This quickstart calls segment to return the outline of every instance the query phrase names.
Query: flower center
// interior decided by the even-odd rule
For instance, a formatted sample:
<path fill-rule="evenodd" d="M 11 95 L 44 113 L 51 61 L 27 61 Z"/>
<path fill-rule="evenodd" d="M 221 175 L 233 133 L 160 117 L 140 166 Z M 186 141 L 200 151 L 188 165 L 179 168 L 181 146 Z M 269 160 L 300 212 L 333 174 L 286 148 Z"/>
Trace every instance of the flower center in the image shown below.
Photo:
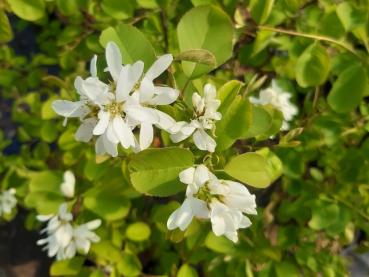
<path fill-rule="evenodd" d="M 112 116 L 121 115 L 123 112 L 123 103 L 119 103 L 114 101 L 105 106 L 106 111 L 110 113 Z"/>

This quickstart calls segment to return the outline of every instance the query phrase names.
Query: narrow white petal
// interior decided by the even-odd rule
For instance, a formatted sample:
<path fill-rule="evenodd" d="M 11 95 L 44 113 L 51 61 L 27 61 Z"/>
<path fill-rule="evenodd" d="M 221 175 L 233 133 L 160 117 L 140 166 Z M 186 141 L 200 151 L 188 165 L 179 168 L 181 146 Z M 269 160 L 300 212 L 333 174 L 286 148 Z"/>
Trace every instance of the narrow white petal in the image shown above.
<path fill-rule="evenodd" d="M 192 210 L 190 206 L 190 203 L 187 198 L 183 203 L 181 207 L 174 212 L 169 218 L 167 224 L 169 230 L 174 229 L 177 227 L 181 229 L 183 231 L 188 227 L 192 220 L 193 216 Z"/>
<path fill-rule="evenodd" d="M 114 130 L 122 146 L 127 149 L 128 148 L 135 145 L 133 132 L 123 119 L 118 116 L 113 119 L 113 124 Z"/>
<path fill-rule="evenodd" d="M 159 120 L 157 124 L 157 126 L 161 129 L 165 130 L 171 133 L 172 128 L 175 126 L 176 122 L 172 117 L 165 113 L 161 111 L 157 110 L 155 110 L 159 118 Z"/>
<path fill-rule="evenodd" d="M 113 121 L 110 121 L 108 127 L 106 131 L 106 135 L 109 141 L 115 144 L 119 143 L 119 139 L 117 135 L 113 126 Z"/>
<path fill-rule="evenodd" d="M 167 105 L 172 103 L 177 99 L 179 95 L 179 91 L 176 89 L 171 88 L 169 87 L 165 87 L 155 86 L 155 96 L 151 99 L 150 104 L 155 105 Z"/>
<path fill-rule="evenodd" d="M 103 142 L 103 137 L 101 136 L 97 138 L 95 145 L 95 151 L 97 155 L 104 155 L 106 153 L 105 148 Z"/>
<path fill-rule="evenodd" d="M 112 156 L 112 157 L 116 157 L 118 155 L 117 144 L 110 141 L 107 137 L 106 133 L 105 133 L 102 135 L 103 139 L 103 144 L 106 152 Z"/>
<path fill-rule="evenodd" d="M 80 126 L 77 130 L 75 134 L 75 138 L 77 141 L 84 142 L 89 142 L 93 136 L 93 130 L 97 123 L 97 120 L 94 118 L 88 118 L 90 119 L 83 120 L 82 124 Z"/>
<path fill-rule="evenodd" d="M 85 223 L 86 227 L 90 230 L 92 230 L 96 229 L 101 226 L 102 221 L 99 219 L 95 219 L 97 220 L 93 220 L 89 222 Z"/>
<path fill-rule="evenodd" d="M 165 54 L 157 59 L 151 66 L 147 72 L 145 76 L 151 81 L 158 77 L 160 75 L 169 67 L 173 60 L 173 56 L 170 54 Z"/>
<path fill-rule="evenodd" d="M 52 107 L 56 114 L 66 117 L 78 117 L 82 114 L 79 112 L 81 107 L 82 106 L 84 105 L 83 101 L 78 101 L 74 102 L 66 100 L 56 100 L 52 103 Z"/>
<path fill-rule="evenodd" d="M 68 170 L 64 173 L 64 178 L 63 183 L 62 183 L 60 188 L 63 195 L 67 197 L 71 198 L 74 196 L 75 188 L 75 177 L 72 171 Z"/>
<path fill-rule="evenodd" d="M 109 71 L 114 81 L 117 81 L 121 70 L 122 68 L 122 57 L 118 46 L 113 42 L 108 42 L 106 46 L 106 59 Z"/>
<path fill-rule="evenodd" d="M 191 167 L 184 170 L 179 173 L 179 178 L 182 183 L 189 185 L 193 183 L 194 182 L 194 178 L 195 168 L 193 167 Z"/>
<path fill-rule="evenodd" d="M 103 134 L 106 130 L 109 124 L 110 118 L 110 113 L 106 112 L 102 110 L 99 111 L 98 116 L 99 120 L 97 124 L 93 130 L 93 134 L 95 135 L 99 135 Z"/>
<path fill-rule="evenodd" d="M 131 65 L 125 65 L 127 66 L 122 66 L 122 68 L 119 74 L 119 76 L 117 80 L 116 93 L 116 100 L 117 102 L 121 102 L 125 100 L 128 96 L 134 84 L 130 81 L 130 73 Z"/>
<path fill-rule="evenodd" d="M 139 122 L 145 122 L 153 124 L 157 124 L 159 121 L 159 116 L 156 111 L 155 109 L 144 107 L 137 105 L 135 106 L 129 106 L 125 107 L 125 111 L 128 117 L 129 117 Z"/>
<path fill-rule="evenodd" d="M 90 62 L 90 73 L 92 77 L 97 77 L 97 65 L 96 67 L 97 61 L 97 55 L 94 55 Z"/>
<path fill-rule="evenodd" d="M 55 215 L 51 214 L 48 214 L 50 215 L 38 215 L 37 214 L 36 219 L 42 222 L 44 222 L 49 220 Z"/>
<path fill-rule="evenodd" d="M 153 128 L 152 124 L 144 122 L 141 124 L 140 131 L 140 146 L 141 150 L 143 150 L 149 147 L 151 144 L 153 140 Z"/>
<path fill-rule="evenodd" d="M 210 215 L 209 212 L 206 202 L 202 200 L 195 198 L 190 198 L 191 206 L 194 216 L 196 217 L 206 219 L 204 218 L 209 218 Z"/>
<path fill-rule="evenodd" d="M 191 134 L 189 135 L 187 135 L 180 131 L 180 132 L 173 134 L 170 135 L 170 140 L 171 138 L 172 142 L 177 143 L 182 141 L 188 138 Z"/>
<path fill-rule="evenodd" d="M 139 99 L 140 103 L 144 104 L 145 103 L 149 103 L 153 97 L 154 96 L 155 88 L 153 82 L 145 77 L 141 80 L 139 91 Z"/>
<path fill-rule="evenodd" d="M 215 150 L 216 144 L 215 140 L 206 133 L 203 129 L 199 129 L 193 134 L 193 138 L 194 142 L 198 149 L 205 151 L 214 152 Z"/>
<path fill-rule="evenodd" d="M 210 179 L 209 174 L 209 170 L 205 165 L 201 164 L 202 165 L 197 166 L 195 170 L 194 177 L 194 182 L 196 185 L 196 186 L 200 188 L 202 186 Z"/>

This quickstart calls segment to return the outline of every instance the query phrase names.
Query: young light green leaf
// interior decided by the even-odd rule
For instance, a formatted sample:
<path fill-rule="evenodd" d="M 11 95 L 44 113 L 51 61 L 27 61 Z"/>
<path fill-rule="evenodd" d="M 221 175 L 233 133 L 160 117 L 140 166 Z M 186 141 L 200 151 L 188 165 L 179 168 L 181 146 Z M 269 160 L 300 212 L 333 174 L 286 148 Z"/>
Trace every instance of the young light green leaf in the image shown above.
<path fill-rule="evenodd" d="M 255 153 L 259 154 L 264 157 L 267 161 L 268 166 L 266 168 L 271 178 L 271 182 L 273 182 L 281 176 L 283 172 L 283 166 L 282 162 L 277 155 L 273 153 L 270 149 L 266 147 L 256 151 Z"/>
<path fill-rule="evenodd" d="M 326 80 L 328 76 L 330 69 L 330 60 L 327 52 L 325 48 L 318 43 L 314 43 L 306 48 L 302 54 L 298 59 L 296 63 L 295 70 L 296 80 L 301 87 L 317 86 L 323 84 Z"/>
<path fill-rule="evenodd" d="M 136 222 L 129 225 L 126 230 L 126 235 L 128 239 L 135 241 L 142 241 L 147 240 L 150 236 L 151 232 L 150 228 L 146 223 L 142 222 Z"/>
<path fill-rule="evenodd" d="M 175 56 L 175 60 L 177 60 L 188 61 L 197 63 L 207 65 L 214 68 L 216 67 L 216 59 L 214 55 L 209 51 L 204 49 L 190 49 L 192 50 L 187 50 L 182 52 Z"/>
<path fill-rule="evenodd" d="M 156 59 L 155 52 L 153 47 L 149 41 L 142 32 L 133 26 L 123 23 L 119 23 L 115 28 L 109 27 L 103 31 L 100 37 L 100 43 L 105 47 L 106 44 L 111 41 L 115 42 L 119 47 L 121 51 L 123 58 L 123 64 L 133 63 L 141 59 L 145 64 L 145 69 L 148 69 Z"/>
<path fill-rule="evenodd" d="M 83 257 L 74 257 L 74 258 L 66 260 L 58 261 L 53 262 L 50 269 L 50 275 L 53 276 L 66 276 L 77 275 L 80 271 L 82 268 L 85 258 Z"/>
<path fill-rule="evenodd" d="M 279 169 L 278 168 L 276 160 L 270 161 L 263 155 L 259 153 L 254 152 L 250 152 L 235 157 L 231 159 L 225 167 L 224 170 L 228 175 L 242 182 L 254 187 L 260 188 L 264 188 L 270 185 L 279 175 L 277 173 Z M 279 161 L 280 165 L 282 163 Z"/>
<path fill-rule="evenodd" d="M 183 264 L 180 268 L 178 272 L 177 277 L 197 277 L 199 276 L 195 269 L 191 266 L 188 264 Z"/>
<path fill-rule="evenodd" d="M 1 10 L 0 11 L 0 43 L 4 43 L 8 42 L 13 39 L 13 34 L 11 26 L 9 22 L 9 20 L 5 12 Z"/>
<path fill-rule="evenodd" d="M 120 262 L 118 262 L 117 267 L 118 271 L 124 276 L 130 276 L 128 277 L 134 276 L 138 276 L 142 270 L 142 266 L 140 260 L 135 255 L 127 253 L 123 253 Z"/>
<path fill-rule="evenodd" d="M 250 138 L 262 135 L 262 134 L 266 134 L 270 128 L 271 128 L 273 119 L 272 118 L 271 114 L 261 106 L 252 105 L 252 121 L 250 127 L 247 131 L 245 138 Z"/>
<path fill-rule="evenodd" d="M 180 21 L 177 28 L 177 33 L 180 51 L 182 52 L 193 49 L 204 49 L 209 51 L 215 55 L 217 67 L 219 66 L 231 57 L 232 54 L 233 26 L 231 21 L 227 14 L 221 10 L 213 6 L 200 6 L 192 9 L 183 16 Z M 191 78 L 196 78 L 214 69 L 213 67 L 207 65 L 184 61 L 181 64 L 186 75 Z M 219 34 L 221 34 L 221 39 L 219 39 Z"/>
<path fill-rule="evenodd" d="M 134 11 L 134 7 L 131 0 L 103 0 L 101 4 L 101 6 L 104 12 L 114 18 L 118 20 L 121 20 L 126 19 L 132 17 Z"/>
<path fill-rule="evenodd" d="M 114 186 L 108 186 L 106 187 L 102 186 L 94 187 L 86 191 L 84 195 L 83 205 L 88 209 L 95 213 L 104 219 L 108 221 L 113 221 L 121 219 L 127 216 L 130 209 L 131 203 L 124 194 L 124 191 L 121 185 L 118 184 Z"/>
<path fill-rule="evenodd" d="M 166 197 L 175 194 L 185 189 L 185 186 L 179 182 L 178 175 L 181 171 L 192 166 L 194 163 L 194 158 L 192 153 L 187 149 L 172 147 L 173 148 L 153 149 L 148 149 L 132 156 L 129 164 L 131 181 L 135 189 L 140 192 L 149 195 Z"/>
<path fill-rule="evenodd" d="M 334 83 L 332 88 L 330 91 L 327 99 L 330 106 L 333 110 L 340 113 L 344 113 L 349 112 L 353 110 L 359 105 L 363 95 L 367 92 L 368 88 L 368 78 L 366 73 L 363 67 L 359 64 L 354 64 L 342 72 Z"/>
<path fill-rule="evenodd" d="M 31 21 L 35 21 L 41 19 L 45 14 L 45 1 L 43 0 L 8 0 L 8 4 L 9 3 L 12 10 L 16 15 L 25 20 Z"/>
<path fill-rule="evenodd" d="M 252 121 L 252 105 L 248 100 L 243 98 L 239 95 L 237 95 L 231 104 L 226 110 L 222 112 L 222 119 L 217 123 L 216 128 L 216 136 L 217 146 L 216 150 L 219 151 L 225 150 L 229 147 L 238 139 L 245 137 L 250 126 Z"/>
<path fill-rule="evenodd" d="M 273 0 L 251 0 L 249 6 L 252 18 L 259 24 L 264 24 L 267 20 L 272 10 L 275 1 Z"/>

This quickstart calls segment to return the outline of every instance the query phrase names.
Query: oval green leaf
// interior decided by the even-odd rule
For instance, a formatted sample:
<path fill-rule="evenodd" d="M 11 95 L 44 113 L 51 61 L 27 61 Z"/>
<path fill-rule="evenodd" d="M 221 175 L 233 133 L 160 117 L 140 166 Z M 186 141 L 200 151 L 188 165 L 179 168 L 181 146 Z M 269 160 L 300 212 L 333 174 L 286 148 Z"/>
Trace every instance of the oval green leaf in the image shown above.
<path fill-rule="evenodd" d="M 268 186 L 276 179 L 277 175 L 271 167 L 276 167 L 273 165 L 277 162 L 274 159 L 273 163 L 269 162 L 267 158 L 262 155 L 258 153 L 253 152 L 249 152 L 235 157 L 229 161 L 224 170 L 228 175 L 242 182 L 254 187 L 260 188 L 264 188 Z"/>
<path fill-rule="evenodd" d="M 122 54 L 124 64 L 129 64 L 141 60 L 145 63 L 145 69 L 148 69 L 151 65 L 156 59 L 155 51 L 153 47 L 149 41 L 143 33 L 133 26 L 123 23 L 119 23 L 115 28 L 109 27 L 103 31 L 100 37 L 100 43 L 105 47 L 108 42 L 112 41 L 116 43 L 120 49 Z"/>
<path fill-rule="evenodd" d="M 16 15 L 25 20 L 31 21 L 35 21 L 40 19 L 44 16 L 45 12 L 45 1 L 43 0 L 8 0 L 8 4 L 9 3 L 12 10 Z"/>
<path fill-rule="evenodd" d="M 126 230 L 126 235 L 128 239 L 135 241 L 142 241 L 147 240 L 150 236 L 151 233 L 150 228 L 146 223 L 142 222 L 136 222 L 134 223 L 129 225 Z"/>
<path fill-rule="evenodd" d="M 335 111 L 340 113 L 344 113 L 349 112 L 355 109 L 359 105 L 362 98 L 368 89 L 368 78 L 366 73 L 363 67 L 359 64 L 354 64 L 342 72 L 334 83 L 332 88 L 329 93 L 328 98 L 328 103 L 331 108 Z"/>
<path fill-rule="evenodd" d="M 180 183 L 177 175 L 183 170 L 194 165 L 194 157 L 190 150 L 174 147 L 173 148 L 155 149 L 149 149 L 133 155 L 129 164 L 131 182 L 136 190 L 142 193 L 149 195 L 166 197 L 177 193 L 185 189 L 184 184 Z"/>
<path fill-rule="evenodd" d="M 328 76 L 330 69 L 330 60 L 327 52 L 325 48 L 318 43 L 314 43 L 305 49 L 301 56 L 297 60 L 295 68 L 295 74 L 296 80 L 301 87 L 317 86 L 323 84 L 326 80 Z"/>
<path fill-rule="evenodd" d="M 177 33 L 180 51 L 182 52 L 193 49 L 204 49 L 210 51 L 215 56 L 217 66 L 221 65 L 232 56 L 233 25 L 227 14 L 218 8 L 211 6 L 200 6 L 192 9 L 183 16 L 180 21 L 177 28 Z M 191 78 L 196 78 L 214 69 L 214 67 L 207 65 L 185 61 L 181 64 L 186 75 Z"/>

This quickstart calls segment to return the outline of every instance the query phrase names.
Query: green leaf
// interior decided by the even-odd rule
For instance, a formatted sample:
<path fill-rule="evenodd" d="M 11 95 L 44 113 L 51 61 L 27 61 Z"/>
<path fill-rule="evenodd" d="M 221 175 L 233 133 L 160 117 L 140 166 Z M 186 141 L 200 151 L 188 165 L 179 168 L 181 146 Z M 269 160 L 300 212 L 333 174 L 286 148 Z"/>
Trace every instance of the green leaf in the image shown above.
<path fill-rule="evenodd" d="M 320 230 L 329 227 L 330 225 L 335 223 L 339 218 L 339 206 L 336 204 L 332 204 L 319 200 L 316 204 L 312 211 L 312 217 L 310 221 L 309 222 L 309 227 L 315 230 Z"/>
<path fill-rule="evenodd" d="M 281 161 L 278 156 L 273 153 L 269 148 L 263 148 L 255 152 L 256 153 L 262 155 L 265 159 L 266 157 L 268 165 L 267 168 L 266 168 L 271 178 L 272 182 L 279 178 L 282 174 L 283 170 L 283 165 Z"/>
<path fill-rule="evenodd" d="M 192 9 L 183 16 L 180 21 L 177 28 L 177 33 L 180 51 L 182 52 L 193 49 L 204 49 L 210 51 L 215 56 L 217 66 L 219 66 L 229 59 L 232 55 L 233 25 L 227 14 L 218 8 L 211 6 L 200 6 Z M 191 78 L 196 78 L 214 69 L 215 68 L 207 65 L 184 61 L 183 60 L 182 65 L 185 74 Z M 219 39 L 219 34 L 221 34 L 221 39 Z"/>
<path fill-rule="evenodd" d="M 244 138 L 247 134 L 248 128 L 250 127 L 252 120 L 252 106 L 248 99 L 244 99 L 239 95 L 237 95 L 230 106 L 226 110 L 222 112 L 222 119 L 217 123 L 216 128 L 216 136 L 217 146 L 216 150 L 221 151 L 226 149 L 230 147 L 237 139 Z"/>
<path fill-rule="evenodd" d="M 244 154 L 236 156 L 229 161 L 225 166 L 224 171 L 230 176 L 242 182 L 254 187 L 260 188 L 264 188 L 270 185 L 274 180 L 280 176 L 281 168 L 281 163 L 276 156 L 271 157 L 274 159 L 269 160 L 270 157 L 265 157 L 266 155 L 259 153 L 253 152 L 249 152 Z"/>
<path fill-rule="evenodd" d="M 66 16 L 71 16 L 78 13 L 79 11 L 78 1 L 72 0 L 57 0 L 56 3 L 61 13 Z"/>
<path fill-rule="evenodd" d="M 74 257 L 74 258 L 66 260 L 58 261 L 53 262 L 50 268 L 50 275 L 53 276 L 62 276 L 77 275 L 80 271 L 82 268 L 85 258 L 83 257 Z"/>
<path fill-rule="evenodd" d="M 113 245 L 111 241 L 103 240 L 97 243 L 93 243 L 91 246 L 90 252 L 101 259 L 103 259 L 109 262 L 110 264 L 111 262 L 118 263 L 122 258 L 122 251 L 117 247 Z"/>
<path fill-rule="evenodd" d="M 237 80 L 232 80 L 230 81 L 229 81 L 221 87 L 219 89 L 217 93 L 217 97 L 221 102 L 221 103 L 218 110 L 221 114 L 225 113 L 234 100 L 235 98 L 238 94 L 243 85 L 243 83 Z"/>
<path fill-rule="evenodd" d="M 197 277 L 199 276 L 195 269 L 191 266 L 188 264 L 183 264 L 180 268 L 177 274 L 177 277 Z"/>
<path fill-rule="evenodd" d="M 30 207 L 36 208 L 39 214 L 48 214 L 57 212 L 59 205 L 64 201 L 64 197 L 62 195 L 60 191 L 60 186 L 62 182 L 62 176 L 61 172 L 49 171 L 42 171 L 40 172 L 31 173 L 29 176 L 30 181 L 28 185 L 29 191 L 25 199 L 25 204 Z"/>
<path fill-rule="evenodd" d="M 145 64 L 145 69 L 148 69 L 156 59 L 155 52 L 153 47 L 149 41 L 142 32 L 133 26 L 123 23 L 119 23 L 115 28 L 109 27 L 103 31 L 100 37 L 100 43 L 105 47 L 108 42 L 112 41 L 116 43 L 119 47 L 121 51 L 123 58 L 123 64 L 130 64 L 135 62 L 141 59 Z"/>
<path fill-rule="evenodd" d="M 123 253 L 123 255 L 121 261 L 117 264 L 117 268 L 120 273 L 124 276 L 129 276 L 127 277 L 134 276 L 138 276 L 141 272 L 142 266 L 139 259 L 134 255 L 132 254 L 127 253 Z"/>
<path fill-rule="evenodd" d="M 83 204 L 86 208 L 95 213 L 104 219 L 108 221 L 113 221 L 121 219 L 127 216 L 130 209 L 131 204 L 124 194 L 124 190 L 120 184 L 116 184 L 113 186 L 100 186 L 92 188 L 85 192 Z"/>
<path fill-rule="evenodd" d="M 301 87 L 317 86 L 323 84 L 326 80 L 328 76 L 330 69 L 330 60 L 327 52 L 325 48 L 318 43 L 314 43 L 305 49 L 301 56 L 297 60 L 295 68 L 296 80 Z"/>
<path fill-rule="evenodd" d="M 150 236 L 151 233 L 150 228 L 148 225 L 143 222 L 136 222 L 134 223 L 129 225 L 126 230 L 126 235 L 128 239 L 135 241 L 142 241 L 147 240 Z"/>
<path fill-rule="evenodd" d="M 54 111 L 52 108 L 52 104 L 55 99 L 56 98 L 51 98 L 42 104 L 41 111 L 41 118 L 45 120 L 54 119 L 52 118 L 57 118 L 58 116 Z"/>
<path fill-rule="evenodd" d="M 274 0 L 251 0 L 249 6 L 252 18 L 259 24 L 264 24 L 267 20 L 272 10 L 274 4 Z"/>
<path fill-rule="evenodd" d="M 9 3 L 12 10 L 16 15 L 25 20 L 31 21 L 35 21 L 41 19 L 45 14 L 45 1 L 43 0 L 8 0 L 8 4 Z"/>
<path fill-rule="evenodd" d="M 342 2 L 337 6 L 336 11 L 338 16 L 342 23 L 342 24 L 346 30 L 351 30 L 356 27 L 358 27 L 367 23 L 368 17 L 368 10 L 366 9 L 361 9 L 352 5 L 351 3 L 347 2 Z"/>
<path fill-rule="evenodd" d="M 344 113 L 352 111 L 359 105 L 363 95 L 367 92 L 368 88 L 368 78 L 366 73 L 363 67 L 358 64 L 354 64 L 342 72 L 334 83 L 332 88 L 329 93 L 327 100 L 330 107 L 335 111 L 340 113 Z"/>
<path fill-rule="evenodd" d="M 104 12 L 114 18 L 118 20 L 123 20 L 132 17 L 134 10 L 134 8 L 131 0 L 103 0 L 101 4 L 101 6 Z"/>
<path fill-rule="evenodd" d="M 193 154 L 187 149 L 172 147 L 173 148 L 153 149 L 149 149 L 133 155 L 129 164 L 131 181 L 135 189 L 140 192 L 149 195 L 166 197 L 175 194 L 185 189 L 185 186 L 179 182 L 178 175 L 183 170 L 193 166 L 194 162 Z"/>
<path fill-rule="evenodd" d="M 5 12 L 1 10 L 0 11 L 0 43 L 4 43 L 8 42 L 13 39 L 13 34 L 11 26 L 9 22 L 9 20 Z"/>
<path fill-rule="evenodd" d="M 188 61 L 207 65 L 212 67 L 216 67 L 216 59 L 214 55 L 209 51 L 204 49 L 193 49 L 182 52 L 175 56 L 175 60 L 177 60 Z"/>
<path fill-rule="evenodd" d="M 205 246 L 215 252 L 226 254 L 232 254 L 234 253 L 236 249 L 234 243 L 225 237 L 223 236 L 217 237 L 213 232 L 209 232 L 209 233 L 206 238 L 205 242 Z"/>
<path fill-rule="evenodd" d="M 270 128 L 271 128 L 273 119 L 272 118 L 271 114 L 265 109 L 262 106 L 252 105 L 252 121 L 250 127 L 247 132 L 245 138 L 250 138 L 258 136 L 267 133 Z"/>

